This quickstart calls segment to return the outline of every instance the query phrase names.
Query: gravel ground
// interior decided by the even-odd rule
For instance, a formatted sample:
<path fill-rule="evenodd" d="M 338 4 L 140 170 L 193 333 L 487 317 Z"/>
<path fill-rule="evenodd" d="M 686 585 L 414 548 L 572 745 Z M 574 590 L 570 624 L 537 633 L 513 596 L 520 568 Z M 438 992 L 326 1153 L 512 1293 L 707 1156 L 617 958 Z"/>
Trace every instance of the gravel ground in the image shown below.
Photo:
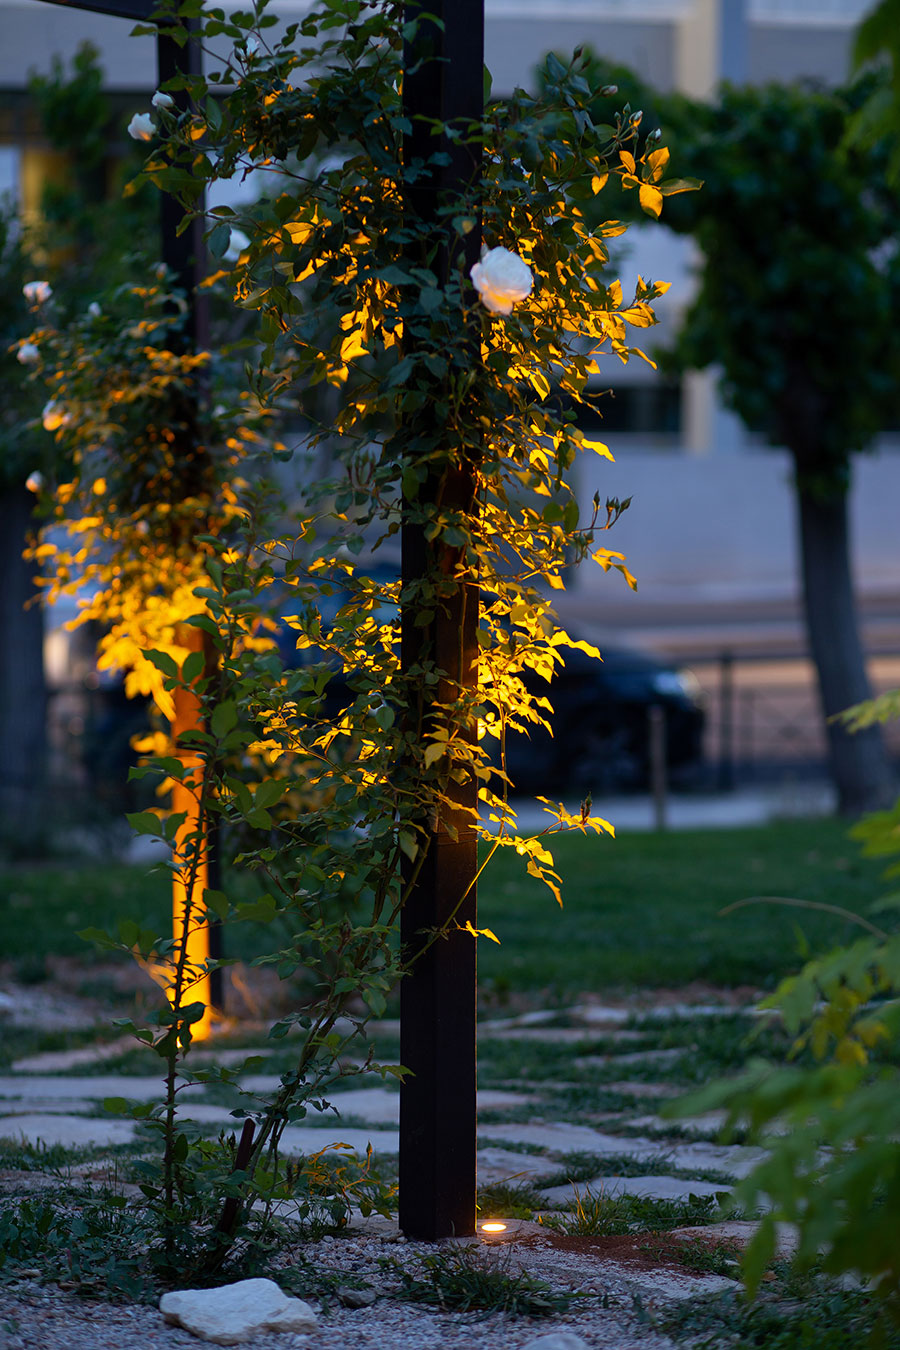
<path fill-rule="evenodd" d="M 370 1307 L 351 1309 L 332 1305 L 320 1314 L 319 1332 L 306 1335 L 268 1333 L 245 1343 L 253 1350 L 436 1350 L 522 1350 L 534 1337 L 554 1331 L 576 1332 L 592 1348 L 607 1350 L 670 1350 L 674 1343 L 634 1317 L 633 1283 L 624 1270 L 583 1252 L 561 1251 L 548 1240 L 539 1239 L 516 1245 L 514 1252 L 501 1246 L 485 1254 L 487 1259 L 517 1265 L 558 1289 L 581 1289 L 588 1296 L 576 1302 L 568 1313 L 539 1318 L 452 1313 L 397 1301 L 386 1294 Z M 166 1324 L 156 1308 L 112 1304 L 84 1298 L 25 1278 L 0 1290 L 0 1350 L 183 1350 L 203 1344 L 190 1333 Z M 406 1267 L 435 1247 L 370 1238 L 324 1241 L 304 1248 L 303 1256 L 321 1269 L 328 1268 L 369 1281 L 375 1289 L 384 1289 L 390 1280 L 378 1261 L 388 1255 L 398 1257 Z"/>

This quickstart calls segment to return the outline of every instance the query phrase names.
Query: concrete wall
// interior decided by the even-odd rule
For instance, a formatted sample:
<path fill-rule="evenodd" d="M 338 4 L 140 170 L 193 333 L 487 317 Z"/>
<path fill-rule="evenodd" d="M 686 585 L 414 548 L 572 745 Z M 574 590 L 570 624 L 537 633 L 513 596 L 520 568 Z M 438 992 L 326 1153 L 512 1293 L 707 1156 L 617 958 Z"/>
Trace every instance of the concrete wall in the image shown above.
<path fill-rule="evenodd" d="M 593 454 L 579 465 L 579 495 L 583 518 L 590 516 L 592 494 L 633 498 L 632 505 L 601 543 L 624 553 L 640 587 L 629 606 L 794 598 L 798 593 L 794 505 L 787 454 L 763 449 L 737 455 L 687 456 L 677 453 L 650 453 L 631 447 L 626 437 L 609 438 L 616 462 L 612 465 Z M 900 592 L 897 505 L 900 500 L 900 447 L 856 458 L 851 500 L 853 545 L 857 584 L 862 594 L 881 595 Z M 591 566 L 575 574 L 578 591 L 598 589 L 611 601 L 618 588 Z"/>
<path fill-rule="evenodd" d="M 550 50 L 569 56 L 579 44 L 586 43 L 607 59 L 631 66 L 642 78 L 664 90 L 671 89 L 673 80 L 673 25 L 661 20 L 626 21 L 613 19 L 524 17 L 505 16 L 493 18 L 489 2 L 486 7 L 485 42 L 485 62 L 493 77 L 493 92 L 498 95 L 510 93 L 516 86 L 534 88 L 533 72 Z"/>

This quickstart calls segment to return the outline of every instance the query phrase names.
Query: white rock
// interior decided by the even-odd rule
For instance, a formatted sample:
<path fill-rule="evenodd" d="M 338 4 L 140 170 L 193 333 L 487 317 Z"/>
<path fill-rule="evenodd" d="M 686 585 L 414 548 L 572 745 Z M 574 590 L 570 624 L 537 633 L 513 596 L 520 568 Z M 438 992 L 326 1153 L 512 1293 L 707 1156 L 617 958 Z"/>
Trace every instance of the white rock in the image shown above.
<path fill-rule="evenodd" d="M 529 1341 L 522 1350 L 589 1350 L 587 1343 L 579 1336 L 570 1332 L 554 1332 L 537 1337 Z"/>
<path fill-rule="evenodd" d="M 186 1290 L 165 1293 L 160 1300 L 160 1309 L 167 1321 L 186 1329 L 202 1339 L 222 1345 L 235 1345 L 265 1331 L 313 1331 L 318 1327 L 317 1318 L 308 1304 L 299 1299 L 286 1295 L 274 1281 L 257 1277 L 214 1289 Z"/>

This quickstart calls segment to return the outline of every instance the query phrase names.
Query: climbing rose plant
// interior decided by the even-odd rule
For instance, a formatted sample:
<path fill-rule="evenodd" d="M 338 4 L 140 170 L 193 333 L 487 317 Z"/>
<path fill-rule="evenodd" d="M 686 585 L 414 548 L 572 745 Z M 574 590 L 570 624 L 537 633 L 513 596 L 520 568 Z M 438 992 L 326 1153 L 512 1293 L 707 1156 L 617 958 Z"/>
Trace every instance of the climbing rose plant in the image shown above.
<path fill-rule="evenodd" d="M 249 1153 L 210 1161 L 209 1146 L 178 1126 L 177 1095 L 198 1007 L 189 994 L 198 972 L 177 941 L 134 931 L 100 939 L 154 962 L 170 995 L 156 1025 L 135 1029 L 168 1063 L 166 1101 L 152 1111 L 166 1143 L 163 1175 L 147 1189 L 167 1225 L 169 1259 L 184 1247 L 174 1223 L 196 1222 L 201 1264 L 219 1266 L 259 1197 L 268 1223 L 274 1201 L 295 1195 L 298 1176 L 280 1164 L 284 1126 L 318 1107 L 336 1076 L 360 1070 L 343 1053 L 403 973 L 394 938 L 401 909 L 424 859 L 432 823 L 474 777 L 481 801 L 475 827 L 490 849 L 513 846 L 560 900 L 547 833 L 564 828 L 612 834 L 608 821 L 549 802 L 544 835 L 518 836 L 504 763 L 506 734 L 544 725 L 552 708 L 533 680 L 549 680 L 576 642 L 559 627 L 552 602 L 568 565 L 588 558 L 634 585 L 623 556 L 602 542 L 623 506 L 596 493 L 592 515 L 581 518 L 571 474 L 612 456 L 578 427 L 579 407 L 594 405 L 600 355 L 646 359 L 629 335 L 656 322 L 651 304 L 667 287 L 641 278 L 632 297 L 607 278 L 608 241 L 625 231 L 615 218 L 589 228 L 607 185 L 635 189 L 655 217 L 666 194 L 690 185 L 664 177 L 669 152 L 639 140 L 639 115 L 620 114 L 614 126 L 594 126 L 579 61 L 548 60 L 542 93 L 489 102 L 480 127 L 458 126 L 453 134 L 484 140 L 485 154 L 466 189 L 428 223 L 409 210 L 409 192 L 430 166 L 406 161 L 402 42 L 416 39 L 399 3 L 325 0 L 300 21 L 280 28 L 263 7 L 227 18 L 219 8 L 202 13 L 202 41 L 234 44 L 206 77 L 172 79 L 131 133 L 152 138 L 143 174 L 194 210 L 208 181 L 253 177 L 262 192 L 244 211 L 221 205 L 209 212 L 207 245 L 237 306 L 255 316 L 258 341 L 249 389 L 262 408 L 288 410 L 293 459 L 290 510 L 265 511 L 266 491 L 232 453 L 216 457 L 185 585 L 172 593 L 130 575 L 121 588 L 102 555 L 109 537 L 140 545 L 140 522 L 125 510 L 147 468 L 120 436 L 112 490 L 106 437 L 81 442 L 70 499 L 90 500 L 92 527 L 80 565 L 95 566 L 95 613 L 144 612 L 152 595 L 178 632 L 200 630 L 206 651 L 185 656 L 176 642 L 112 637 L 106 653 L 150 686 L 159 707 L 191 696 L 201 714 L 189 739 L 194 761 L 168 754 L 145 767 L 193 796 L 197 826 L 186 840 L 161 812 L 135 817 L 136 827 L 177 842 L 173 867 L 195 864 L 212 821 L 240 871 L 259 880 L 255 899 L 207 886 L 194 916 L 229 924 L 228 951 L 238 948 L 241 922 L 270 924 L 276 949 L 260 958 L 294 981 L 294 1008 L 269 1034 L 294 1035 L 292 1065 L 271 1101 L 246 1097 L 241 1109 L 255 1124 Z M 474 580 L 480 589 L 478 684 L 471 686 L 434 653 L 401 669 L 399 608 L 428 622 L 456 588 Z M 434 548 L 423 576 L 401 583 L 395 556 L 402 523 L 418 525 Z M 470 273 L 437 239 L 466 237 L 481 217 L 486 251 Z M 53 433 L 65 440 L 81 425 L 61 361 L 45 374 L 69 413 Z M 178 464 L 171 463 L 173 505 L 189 539 L 196 500 L 177 492 Z M 239 1196 L 227 1223 L 212 1224 L 212 1199 Z M 150 341 L 137 362 L 165 362 L 165 349 Z M 252 437 L 237 430 L 224 446 L 253 451 Z M 119 372 L 123 406 L 131 377 Z"/>

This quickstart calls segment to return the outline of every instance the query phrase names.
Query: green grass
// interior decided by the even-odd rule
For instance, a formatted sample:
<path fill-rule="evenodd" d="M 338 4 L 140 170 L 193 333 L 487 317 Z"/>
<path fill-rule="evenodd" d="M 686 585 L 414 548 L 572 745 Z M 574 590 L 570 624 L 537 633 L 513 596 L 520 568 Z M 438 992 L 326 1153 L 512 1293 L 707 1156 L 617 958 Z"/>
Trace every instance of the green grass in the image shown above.
<path fill-rule="evenodd" d="M 566 1312 L 576 1294 L 556 1290 L 522 1270 L 513 1269 L 511 1253 L 488 1252 L 474 1244 L 466 1247 L 446 1249 L 435 1254 L 424 1256 L 413 1270 L 406 1269 L 396 1258 L 381 1262 L 382 1268 L 399 1283 L 393 1294 L 398 1299 L 437 1306 L 443 1311 L 462 1311 L 504 1312 L 507 1316 L 547 1316 Z"/>
<path fill-rule="evenodd" d="M 857 845 L 847 839 L 845 823 L 829 820 L 781 822 L 757 828 L 625 835 L 618 838 L 569 836 L 549 842 L 563 880 L 564 906 L 561 910 L 544 886 L 525 875 L 521 860 L 510 850 L 499 850 L 479 885 L 479 918 L 500 937 L 501 946 L 483 940 L 479 946 L 479 977 L 486 986 L 501 995 L 510 991 L 567 992 L 677 986 L 698 980 L 721 986 L 753 985 L 766 988 L 798 965 L 798 932 L 816 952 L 844 942 L 861 931 L 834 916 L 773 906 L 751 907 L 721 918 L 720 909 L 753 895 L 778 895 L 839 905 L 862 912 L 883 892 L 882 862 L 860 858 Z"/>
<path fill-rule="evenodd" d="M 612 1236 L 641 1231 L 659 1232 L 675 1228 L 710 1224 L 718 1221 L 723 1216 L 716 1197 L 690 1195 L 688 1200 L 663 1199 L 617 1192 L 610 1194 L 602 1190 L 594 1191 L 589 1186 L 581 1190 L 576 1187 L 569 1211 L 545 1215 L 542 1221 L 548 1227 L 567 1235 L 588 1236 Z"/>
<path fill-rule="evenodd" d="M 0 866 L 0 947 L 5 959 L 28 966 L 38 975 L 40 960 L 55 956 L 78 956 L 89 962 L 100 958 L 93 947 L 78 937 L 78 931 L 87 927 L 108 927 L 121 918 L 134 920 L 146 927 L 165 923 L 172 908 L 165 877 L 149 874 L 147 867 L 89 863 L 68 866 L 56 864 Z"/>
<path fill-rule="evenodd" d="M 720 986 L 767 986 L 798 965 L 799 933 L 815 952 L 845 941 L 858 930 L 833 916 L 772 906 L 751 908 L 720 918 L 721 908 L 754 894 L 793 896 L 863 911 L 882 893 L 879 862 L 861 859 L 842 822 L 815 820 L 785 822 L 757 828 L 625 835 L 617 839 L 566 836 L 551 843 L 563 881 L 564 908 L 559 908 L 546 888 L 526 875 L 522 860 L 507 850 L 499 850 L 480 882 L 480 918 L 500 936 L 501 946 L 482 939 L 479 945 L 479 976 L 485 992 L 496 1002 L 513 993 L 540 995 L 546 1002 L 582 993 L 681 985 L 697 980 Z M 142 867 L 66 864 L 0 866 L 0 951 L 25 981 L 45 978 L 48 958 L 79 956 L 88 967 L 98 956 L 76 934 L 84 926 L 111 927 L 122 916 L 166 932 L 170 904 L 166 877 Z M 247 958 L 262 950 L 267 937 L 246 924 L 225 933 L 229 954 Z"/>

